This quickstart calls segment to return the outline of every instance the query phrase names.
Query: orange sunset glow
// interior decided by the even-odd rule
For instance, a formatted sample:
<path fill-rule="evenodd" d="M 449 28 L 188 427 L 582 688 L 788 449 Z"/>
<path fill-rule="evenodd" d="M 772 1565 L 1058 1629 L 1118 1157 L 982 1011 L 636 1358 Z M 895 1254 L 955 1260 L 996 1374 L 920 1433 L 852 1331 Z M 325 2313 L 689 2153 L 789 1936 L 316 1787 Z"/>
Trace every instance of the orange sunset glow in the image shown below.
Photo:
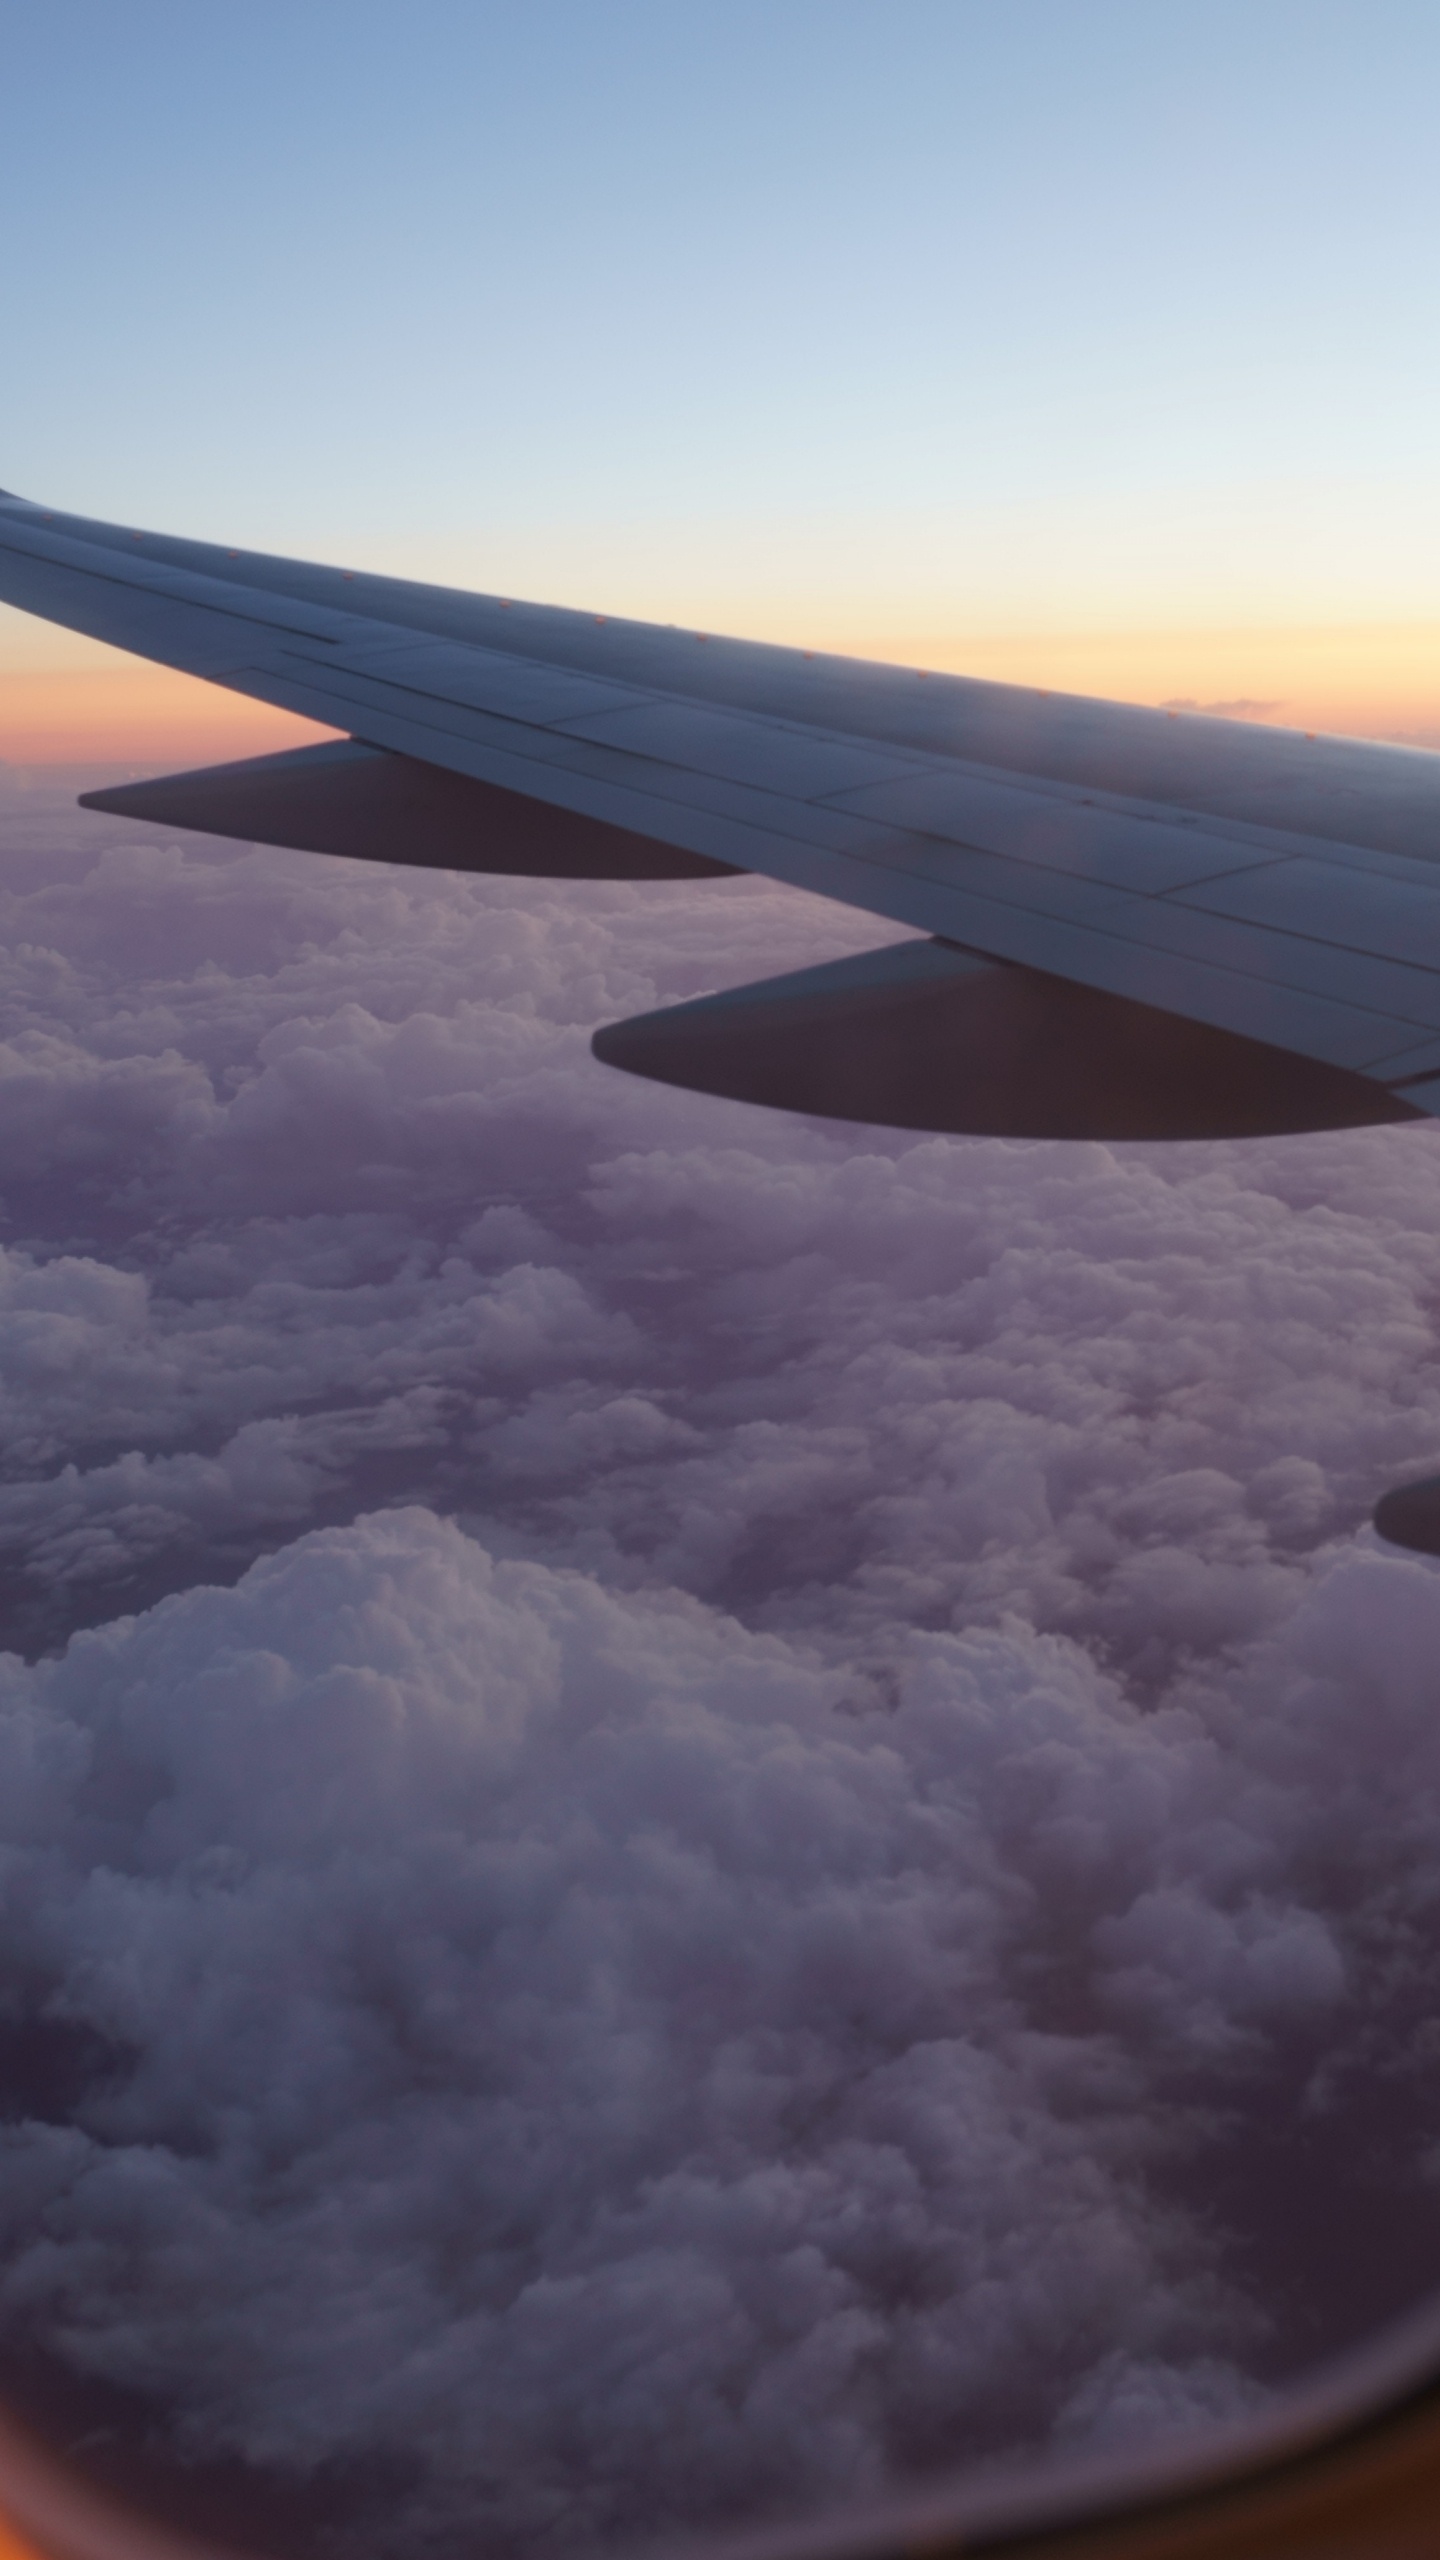
<path fill-rule="evenodd" d="M 892 606 L 824 630 L 756 629 L 754 637 L 805 639 L 810 645 L 1010 683 L 1440 747 L 1440 621 L 1327 626 L 945 632 L 908 627 Z M 95 647 L 91 663 L 0 668 L 0 759 L 21 766 L 115 761 L 119 765 L 195 764 L 278 751 L 332 734 L 307 721 L 212 684 Z M 773 624 L 773 607 L 755 620 Z"/>
<path fill-rule="evenodd" d="M 118 660 L 114 666 L 0 671 L 0 760 L 18 764 L 66 764 L 115 759 L 121 763 L 212 762 L 300 746 L 330 734 L 308 722 L 200 680 L 137 661 Z"/>
<path fill-rule="evenodd" d="M 972 643 L 935 641 L 918 662 L 1014 683 L 1354 735 L 1440 746 L 1440 622 L 1331 627 L 1112 630 L 994 635 Z"/>

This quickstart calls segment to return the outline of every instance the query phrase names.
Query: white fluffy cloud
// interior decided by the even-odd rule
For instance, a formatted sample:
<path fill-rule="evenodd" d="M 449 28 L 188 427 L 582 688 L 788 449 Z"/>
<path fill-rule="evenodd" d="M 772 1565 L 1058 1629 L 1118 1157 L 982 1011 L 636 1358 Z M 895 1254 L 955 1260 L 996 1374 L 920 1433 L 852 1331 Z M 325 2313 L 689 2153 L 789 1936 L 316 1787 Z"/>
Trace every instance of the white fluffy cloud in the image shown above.
<path fill-rule="evenodd" d="M 12 2354 L 139 2397 L 172 2452 L 317 2494 L 337 2548 L 458 2547 L 476 2521 L 514 2550 L 765 2513 L 1017 2444 L 1146 2430 L 1232 2407 L 1403 2300 L 1440 2216 L 1432 1978 L 1440 1920 L 1440 1577 L 1362 1530 L 1376 1491 L 1440 1455 L 1440 1151 L 1423 1128 L 1165 1151 L 949 1142 L 797 1122 L 632 1083 L 589 1060 L 594 1020 L 875 940 L 873 925 L 758 884 L 551 890 L 144 839 L 14 779 L 2 790 L 0 1577 L 15 1645 L 3 1701 L 9 2109 L 0 2310 Z"/>
<path fill-rule="evenodd" d="M 864 2490 L 972 2447 L 1087 2422 L 1122 2402 L 1187 2412 L 1242 2404 L 1265 2319 L 1174 2176 L 1177 2150 L 1215 2147 L 1177 2094 L 1198 2068 L 1239 2104 L 1288 2039 L 1333 2056 L 1355 2031 L 1358 1919 L 1299 1881 L 1342 1847 L 1376 1893 L 1432 1858 L 1440 1750 L 1427 1709 L 1440 1586 L 1422 1567 L 1373 1559 L 1343 1567 L 1295 1624 L 1265 1718 L 1236 1736 L 1219 1701 L 1141 1712 L 1073 1644 L 1011 1631 L 918 1638 L 887 1705 L 847 1702 L 843 1672 L 682 1596 L 608 1592 L 591 1576 L 491 1558 L 454 1526 L 407 1508 L 304 1539 L 227 1591 L 201 1587 L 8 1675 L 3 1700 L 6 1948 L 27 2014 L 83 2057 L 79 2098 L 6 2131 L 0 2320 L 82 2374 L 154 2395 L 183 2454 L 297 2475 L 391 2456 L 414 2470 L 379 2538 L 587 2539 Z M 1378 1627 L 1404 1625 L 1377 1717 L 1399 1836 L 1348 1837 L 1356 1764 L 1350 1656 Z"/>

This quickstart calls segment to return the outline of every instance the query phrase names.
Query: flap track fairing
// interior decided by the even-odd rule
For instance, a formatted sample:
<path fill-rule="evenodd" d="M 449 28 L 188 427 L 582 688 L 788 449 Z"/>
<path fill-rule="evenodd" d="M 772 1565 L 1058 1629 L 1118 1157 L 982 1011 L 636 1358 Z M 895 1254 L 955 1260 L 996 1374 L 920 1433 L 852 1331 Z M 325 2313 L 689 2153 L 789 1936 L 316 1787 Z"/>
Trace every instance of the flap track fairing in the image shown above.
<path fill-rule="evenodd" d="M 998 963 L 936 939 L 900 943 L 858 957 L 743 986 L 601 1028 L 591 1046 L 602 1061 L 638 1074 L 718 1096 L 834 1118 L 956 1134 L 1111 1140 L 1241 1137 L 1356 1126 L 1419 1117 L 1411 1106 L 1369 1078 L 1022 966 Z"/>
<path fill-rule="evenodd" d="M 322 853 L 486 874 L 577 880 L 650 880 L 731 876 L 734 867 L 423 761 L 351 739 L 133 783 L 82 795 L 81 806 L 154 823 Z"/>

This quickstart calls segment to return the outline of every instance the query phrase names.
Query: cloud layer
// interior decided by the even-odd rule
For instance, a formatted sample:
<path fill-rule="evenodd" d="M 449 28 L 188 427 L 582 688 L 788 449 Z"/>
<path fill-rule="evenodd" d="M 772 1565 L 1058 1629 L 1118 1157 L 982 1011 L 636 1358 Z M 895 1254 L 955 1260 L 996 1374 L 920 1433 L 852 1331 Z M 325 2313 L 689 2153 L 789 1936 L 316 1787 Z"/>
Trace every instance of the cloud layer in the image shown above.
<path fill-rule="evenodd" d="M 875 925 L 760 884 L 548 890 L 163 839 L 73 811 L 58 781 L 0 785 L 2 1583 L 12 1636 L 1 1723 L 9 2104 L 0 2315 L 14 2370 L 254 2502 L 267 2534 L 363 2556 L 489 2542 L 516 2553 L 790 2511 L 1019 2446 L 1140 2434 L 1236 2408 L 1410 2297 L 1440 2231 L 1434 1975 L 1440 1883 L 1439 1578 L 1359 1528 L 1375 1492 L 1440 1447 L 1440 1153 L 1422 1128 L 1164 1151 L 919 1140 L 751 1112 L 615 1077 L 587 1056 L 594 1021 L 874 942 Z"/>

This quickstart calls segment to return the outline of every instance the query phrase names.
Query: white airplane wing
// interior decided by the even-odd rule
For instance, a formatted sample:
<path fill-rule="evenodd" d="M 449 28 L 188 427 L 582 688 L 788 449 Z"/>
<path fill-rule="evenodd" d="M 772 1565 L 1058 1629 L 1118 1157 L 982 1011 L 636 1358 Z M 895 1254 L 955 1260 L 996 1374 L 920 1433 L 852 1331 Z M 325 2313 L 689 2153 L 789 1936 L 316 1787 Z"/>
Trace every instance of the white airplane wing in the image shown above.
<path fill-rule="evenodd" d="M 1020 1134 L 1148 1137 L 1339 1126 L 1440 1111 L 1440 755 L 982 683 L 343 571 L 92 522 L 0 494 L 0 598 L 38 615 L 350 733 L 349 741 L 88 795 L 91 804 L 146 819 L 321 850 L 487 871 L 640 878 L 759 872 L 916 928 L 919 940 L 614 1025 L 595 1036 L 599 1055 L 641 1072 L 740 1098 L 907 1126 Z"/>

